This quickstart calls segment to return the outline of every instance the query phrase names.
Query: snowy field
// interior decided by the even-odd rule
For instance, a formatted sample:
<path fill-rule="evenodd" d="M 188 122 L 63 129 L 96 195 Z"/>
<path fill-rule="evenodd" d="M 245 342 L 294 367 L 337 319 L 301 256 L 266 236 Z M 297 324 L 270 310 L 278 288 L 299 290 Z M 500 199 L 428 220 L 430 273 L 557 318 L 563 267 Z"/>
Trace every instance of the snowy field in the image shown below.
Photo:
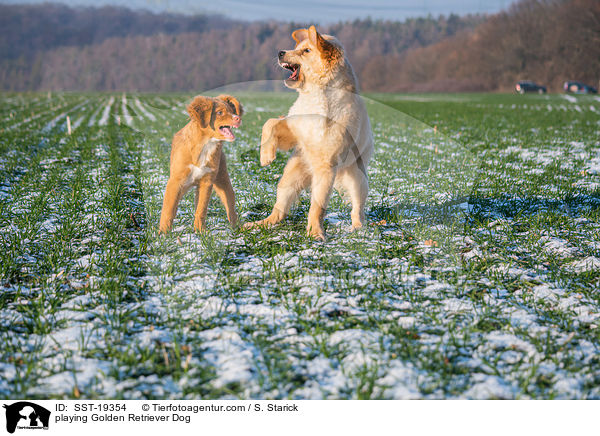
<path fill-rule="evenodd" d="M 285 223 L 271 230 L 232 230 L 215 195 L 208 210 L 208 234 L 193 233 L 192 193 L 182 202 L 172 235 L 159 238 L 157 228 L 168 169 L 171 135 L 186 123 L 185 106 L 192 95 L 2 94 L 0 114 L 0 398 L 270 398 L 285 399 L 600 398 L 600 98 L 581 96 L 440 95 L 369 95 L 368 105 L 376 141 L 376 152 L 369 168 L 370 185 L 366 228 L 350 234 L 349 206 L 335 193 L 326 216 L 327 243 L 315 242 L 304 235 L 310 196 L 305 193 Z M 282 152 L 270 167 L 260 168 L 258 146 L 262 122 L 286 112 L 293 94 L 238 94 L 247 111 L 235 142 L 224 147 L 242 221 L 265 217 L 274 203 L 276 184 L 288 156 Z"/>

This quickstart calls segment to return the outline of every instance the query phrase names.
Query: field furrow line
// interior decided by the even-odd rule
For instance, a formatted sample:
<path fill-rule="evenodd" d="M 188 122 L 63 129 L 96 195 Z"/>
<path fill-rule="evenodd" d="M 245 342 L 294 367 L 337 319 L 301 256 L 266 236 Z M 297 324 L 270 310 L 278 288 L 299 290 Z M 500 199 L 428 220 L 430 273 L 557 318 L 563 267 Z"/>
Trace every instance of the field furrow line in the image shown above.
<path fill-rule="evenodd" d="M 143 117 L 144 117 L 151 121 L 156 121 L 156 117 L 143 105 L 139 99 L 140 98 L 135 98 L 134 103 L 135 101 L 135 104 L 138 108 Z"/>
<path fill-rule="evenodd" d="M 105 100 L 103 99 L 98 99 L 98 105 L 94 111 L 92 113 L 88 121 L 87 126 L 90 127 L 94 126 L 96 123 L 96 119 L 102 109 L 105 105 Z"/>
<path fill-rule="evenodd" d="M 66 123 L 66 116 L 73 113 L 78 109 L 85 105 L 90 100 L 85 98 L 85 100 L 73 107 L 68 109 L 67 111 L 63 112 L 51 120 L 46 124 L 42 130 L 45 134 L 54 128 L 55 128 L 59 121 L 61 121 L 64 117 L 65 121 L 61 127 Z"/>
<path fill-rule="evenodd" d="M 14 124 L 6 128 L 7 131 L 13 130 L 21 126 L 26 125 L 36 120 L 45 118 L 52 114 L 54 114 L 57 110 L 61 110 L 69 106 L 70 103 L 63 103 L 63 104 L 54 108 L 29 116 Z"/>
<path fill-rule="evenodd" d="M 115 96 L 111 96 L 108 101 L 102 112 L 102 115 L 98 123 L 99 126 L 104 126 L 108 124 L 109 115 L 113 104 L 115 100 Z"/>
<path fill-rule="evenodd" d="M 124 119 L 126 124 L 130 126 L 133 124 L 133 120 L 131 115 L 129 113 L 127 107 L 127 98 L 125 94 L 123 94 L 122 99 L 122 111 Z"/>
<path fill-rule="evenodd" d="M 12 120 L 16 121 L 15 115 L 21 114 L 25 114 L 29 112 L 37 110 L 40 106 L 44 105 L 48 105 L 52 100 L 47 98 L 39 98 L 28 100 L 21 98 L 12 100 L 17 100 L 20 103 L 12 104 L 6 104 L 7 99 L 3 99 L 3 106 L 0 110 L 0 116 L 2 116 L 2 121 L 3 123 L 7 121 Z"/>

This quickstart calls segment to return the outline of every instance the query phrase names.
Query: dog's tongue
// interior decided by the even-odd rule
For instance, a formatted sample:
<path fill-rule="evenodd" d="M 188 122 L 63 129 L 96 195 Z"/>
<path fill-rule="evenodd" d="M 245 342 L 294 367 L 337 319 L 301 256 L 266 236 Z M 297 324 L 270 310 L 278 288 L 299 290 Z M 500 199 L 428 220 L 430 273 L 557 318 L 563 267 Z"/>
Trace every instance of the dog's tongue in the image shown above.
<path fill-rule="evenodd" d="M 232 140 L 236 138 L 235 137 L 233 133 L 229 127 L 220 127 L 220 129 L 219 129 L 223 135 L 227 138 Z"/>

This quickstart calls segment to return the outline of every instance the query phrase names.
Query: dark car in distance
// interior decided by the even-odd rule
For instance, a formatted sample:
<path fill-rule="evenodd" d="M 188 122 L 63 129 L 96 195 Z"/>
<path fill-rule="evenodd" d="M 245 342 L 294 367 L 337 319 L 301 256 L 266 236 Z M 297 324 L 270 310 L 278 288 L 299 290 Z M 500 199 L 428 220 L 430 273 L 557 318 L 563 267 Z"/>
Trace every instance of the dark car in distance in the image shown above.
<path fill-rule="evenodd" d="M 594 93 L 594 94 L 599 93 L 597 89 L 593 87 L 580 82 L 574 81 L 566 81 L 563 86 L 565 93 L 587 94 Z"/>
<path fill-rule="evenodd" d="M 515 86 L 516 93 L 523 94 L 531 92 L 537 92 L 535 93 L 543 94 L 547 92 L 546 86 L 539 85 L 534 82 L 530 81 L 519 81 Z"/>

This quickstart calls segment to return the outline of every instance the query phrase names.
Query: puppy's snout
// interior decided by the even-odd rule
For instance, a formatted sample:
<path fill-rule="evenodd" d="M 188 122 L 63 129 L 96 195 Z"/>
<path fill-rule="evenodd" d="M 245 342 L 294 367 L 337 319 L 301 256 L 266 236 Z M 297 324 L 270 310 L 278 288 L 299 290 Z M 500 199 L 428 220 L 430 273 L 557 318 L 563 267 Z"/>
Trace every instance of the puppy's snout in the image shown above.
<path fill-rule="evenodd" d="M 278 52 L 278 58 L 281 60 L 285 56 L 286 52 L 287 51 L 282 50 Z"/>
<path fill-rule="evenodd" d="M 234 122 L 239 123 L 241 119 L 240 118 L 238 115 L 233 115 L 232 118 Z"/>

